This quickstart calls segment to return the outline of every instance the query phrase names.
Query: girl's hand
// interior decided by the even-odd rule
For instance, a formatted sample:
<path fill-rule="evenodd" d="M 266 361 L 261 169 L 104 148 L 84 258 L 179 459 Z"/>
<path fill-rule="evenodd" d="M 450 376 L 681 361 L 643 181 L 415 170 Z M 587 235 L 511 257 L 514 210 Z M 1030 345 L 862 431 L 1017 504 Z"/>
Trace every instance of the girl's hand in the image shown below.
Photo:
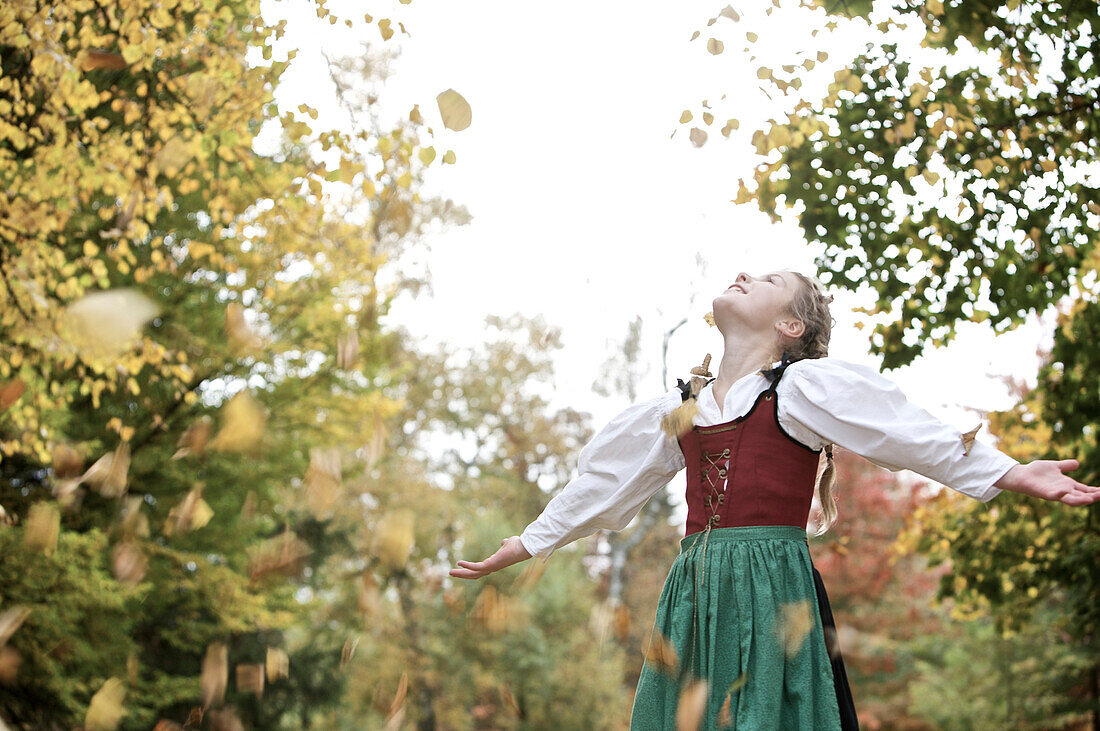
<path fill-rule="evenodd" d="M 531 554 L 524 548 L 518 536 L 512 536 L 501 540 L 502 547 L 493 554 L 481 562 L 472 562 L 461 560 L 456 561 L 461 568 L 452 568 L 449 573 L 451 577 L 470 579 L 476 579 L 524 560 L 531 558 Z"/>
<path fill-rule="evenodd" d="M 1038 460 L 1023 464 L 1015 465 L 994 485 L 999 488 L 1074 506 L 1090 505 L 1100 499 L 1100 487 L 1088 486 L 1062 473 L 1077 469 L 1080 463 L 1074 459 L 1065 460 Z"/>

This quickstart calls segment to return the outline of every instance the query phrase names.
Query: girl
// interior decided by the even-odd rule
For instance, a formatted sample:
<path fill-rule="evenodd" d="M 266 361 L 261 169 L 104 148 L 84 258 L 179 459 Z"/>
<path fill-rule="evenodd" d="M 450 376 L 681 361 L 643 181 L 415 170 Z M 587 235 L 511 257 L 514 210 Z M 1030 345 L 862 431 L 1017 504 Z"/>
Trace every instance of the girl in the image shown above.
<path fill-rule="evenodd" d="M 630 407 L 610 422 L 579 454 L 578 474 L 519 535 L 503 539 L 501 548 L 482 562 L 458 561 L 450 576 L 475 579 L 536 555 L 546 560 L 557 548 L 602 528 L 620 531 L 676 472 L 687 467 L 687 528 L 659 599 L 651 644 L 634 699 L 630 729 L 673 729 L 681 698 L 702 707 L 702 728 L 833 730 L 857 728 L 850 695 L 824 589 L 809 556 L 806 528 L 813 495 L 817 492 L 825 517 L 822 533 L 834 522 L 832 444 L 841 446 L 893 471 L 908 468 L 985 503 L 1005 489 L 1072 505 L 1088 505 L 1100 498 L 1100 488 L 1087 486 L 1062 473 L 1078 468 L 1077 460 L 1019 462 L 942 423 L 907 400 L 894 384 L 872 369 L 826 357 L 831 327 L 828 296 L 818 280 L 787 270 L 756 278 L 743 273 L 713 301 L 713 319 L 725 342 L 717 377 L 706 381 L 708 364 L 692 371 L 699 377 L 653 400 Z M 819 483 L 816 478 L 822 450 L 828 459 Z"/>

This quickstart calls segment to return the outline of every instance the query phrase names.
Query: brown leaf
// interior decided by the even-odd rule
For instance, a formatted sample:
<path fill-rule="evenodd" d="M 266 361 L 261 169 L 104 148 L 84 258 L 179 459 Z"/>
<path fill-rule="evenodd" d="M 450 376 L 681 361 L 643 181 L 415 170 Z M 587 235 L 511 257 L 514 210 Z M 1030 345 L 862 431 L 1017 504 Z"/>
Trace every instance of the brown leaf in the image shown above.
<path fill-rule="evenodd" d="M 620 642 L 625 643 L 628 641 L 631 627 L 631 613 L 629 607 L 624 604 L 619 604 L 615 609 L 613 621 L 613 628 L 615 636 Z"/>
<path fill-rule="evenodd" d="M 645 662 L 652 664 L 657 670 L 674 675 L 679 669 L 679 659 L 675 648 L 671 642 L 655 629 L 649 643 L 644 652 Z"/>
<path fill-rule="evenodd" d="M 185 727 L 173 721 L 164 719 L 160 719 L 153 728 L 153 731 L 182 731 Z"/>
<path fill-rule="evenodd" d="M 25 383 L 22 379 L 17 377 L 0 387 L 0 412 L 7 409 L 18 400 L 25 390 Z"/>
<path fill-rule="evenodd" d="M 381 613 L 381 595 L 378 587 L 378 583 L 370 569 L 366 569 L 362 574 L 361 579 L 361 584 L 358 596 L 358 610 L 368 617 L 379 617 Z"/>
<path fill-rule="evenodd" d="M 214 643 L 208 646 L 202 666 L 202 671 L 200 684 L 204 708 L 208 708 L 213 704 L 219 705 L 224 702 L 225 693 L 228 680 L 228 654 L 226 645 L 222 643 Z"/>
<path fill-rule="evenodd" d="M 277 648 L 267 648 L 265 667 L 268 682 L 274 682 L 282 678 L 287 678 L 289 674 L 289 659 L 287 653 L 281 649 Z"/>
<path fill-rule="evenodd" d="M 20 653 L 12 647 L 0 647 L 0 684 L 12 685 L 16 682 L 18 674 L 18 670 L 22 660 Z"/>
<path fill-rule="evenodd" d="M 5 645 L 8 640 L 21 625 L 29 614 L 31 610 L 26 607 L 17 605 L 9 608 L 0 614 L 0 646 Z"/>
<path fill-rule="evenodd" d="M 781 615 L 777 620 L 776 627 L 776 634 L 787 658 L 791 658 L 798 654 L 813 625 L 810 601 L 805 599 L 784 604 L 780 607 Z"/>
<path fill-rule="evenodd" d="M 208 715 L 210 723 L 210 727 L 211 731 L 244 731 L 244 726 L 234 710 L 230 708 L 222 708 L 224 709 L 211 710 Z"/>
<path fill-rule="evenodd" d="M 136 654 L 130 653 L 127 657 L 127 680 L 131 687 L 138 682 L 140 666 Z"/>
<path fill-rule="evenodd" d="M 250 579 L 254 581 L 269 574 L 279 574 L 287 576 L 297 575 L 302 569 L 305 557 L 311 554 L 311 549 L 287 528 L 282 534 L 268 539 L 249 550 L 250 558 Z"/>
<path fill-rule="evenodd" d="M 237 691 L 245 693 L 251 692 L 255 694 L 257 698 L 262 697 L 264 685 L 264 678 L 265 666 L 262 664 L 243 664 L 237 664 L 235 670 Z"/>
<path fill-rule="evenodd" d="M 204 452 L 213 430 L 213 422 L 210 417 L 205 415 L 197 421 L 188 426 L 178 439 L 176 452 L 170 458 L 174 460 L 190 455 L 201 456 Z"/>
<path fill-rule="evenodd" d="M 696 399 L 690 397 L 661 420 L 661 429 L 667 435 L 675 440 L 692 429 L 694 418 L 698 411 L 698 403 Z"/>
<path fill-rule="evenodd" d="M 120 582 L 132 586 L 137 585 L 146 574 L 148 561 L 141 549 L 132 541 L 124 541 L 115 545 L 112 554 L 112 570 L 114 577 Z"/>
<path fill-rule="evenodd" d="M 336 447 L 325 449 L 317 447 L 310 447 L 310 464 L 305 475 L 306 489 L 306 504 L 311 513 L 320 520 L 331 518 L 339 497 L 339 492 L 342 486 L 341 451 Z"/>
<path fill-rule="evenodd" d="M 689 131 L 689 139 L 695 147 L 700 147 L 705 144 L 707 137 L 706 131 L 700 128 L 694 127 Z"/>
<path fill-rule="evenodd" d="M 120 679 L 112 677 L 105 681 L 103 685 L 92 697 L 85 718 L 85 731 L 112 731 L 118 726 L 125 711 L 122 706 L 125 695 L 125 686 Z"/>
<path fill-rule="evenodd" d="M 353 367 L 358 357 L 359 349 L 358 331 L 351 330 L 340 335 L 337 341 L 337 366 L 342 369 L 349 369 Z"/>
<path fill-rule="evenodd" d="M 532 560 L 524 569 L 513 581 L 511 588 L 512 593 L 516 593 L 530 590 L 536 585 L 545 572 L 548 564 L 546 561 Z"/>
<path fill-rule="evenodd" d="M 690 374 L 703 377 L 710 377 L 713 375 L 709 370 L 709 366 L 713 357 L 708 352 L 705 356 L 701 366 L 691 367 Z"/>
<path fill-rule="evenodd" d="M 460 587 L 454 586 L 444 591 L 443 596 L 443 600 L 445 605 L 452 614 L 456 614 L 466 611 L 465 591 Z"/>
<path fill-rule="evenodd" d="M 521 718 L 523 714 L 513 694 L 507 686 L 502 683 L 499 688 L 502 698 L 517 718 Z"/>
<path fill-rule="evenodd" d="M 263 347 L 263 341 L 254 334 L 247 322 L 242 306 L 237 302 L 228 302 L 226 310 L 226 318 L 225 327 L 229 341 L 238 353 L 246 353 Z"/>
<path fill-rule="evenodd" d="M 975 441 L 976 435 L 981 427 L 981 423 L 980 423 L 971 430 L 961 435 L 961 439 L 964 450 L 964 456 L 968 456 L 969 453 Z"/>
<path fill-rule="evenodd" d="M 361 638 L 357 635 L 352 635 L 347 638 L 342 648 L 339 666 L 340 671 L 344 669 L 353 656 Z"/>
<path fill-rule="evenodd" d="M 93 70 L 121 70 L 127 68 L 128 65 L 123 57 L 117 53 L 89 49 L 82 52 L 79 56 L 79 66 L 81 70 L 85 72 Z"/>
<path fill-rule="evenodd" d="M 202 527 L 207 524 L 214 514 L 212 510 L 202 497 L 203 483 L 198 483 L 184 498 L 180 503 L 170 509 L 169 514 L 162 528 L 164 535 L 169 537 L 176 533 L 185 533 Z"/>
<path fill-rule="evenodd" d="M 148 537 L 150 533 L 148 519 L 143 509 L 144 502 L 142 498 L 137 496 L 128 496 L 125 501 L 118 527 L 119 532 L 124 539 L 128 539 L 136 537 Z"/>
<path fill-rule="evenodd" d="M 402 672 L 394 698 L 389 709 L 389 715 L 393 715 L 404 705 L 408 688 L 408 677 L 407 672 Z"/>
<path fill-rule="evenodd" d="M 709 326 L 713 327 L 717 326 L 712 312 L 709 312 L 704 315 L 704 319 Z"/>
<path fill-rule="evenodd" d="M 494 633 L 503 633 L 520 627 L 527 619 L 525 606 L 511 597 L 500 593 L 493 585 L 486 585 L 479 595 L 468 616 L 468 621 Z"/>
<path fill-rule="evenodd" d="M 60 521 L 60 516 L 57 505 L 51 502 L 37 502 L 30 507 L 24 526 L 23 544 L 26 549 L 32 552 L 41 552 L 48 556 L 52 554 L 56 548 L 59 533 Z"/>
<path fill-rule="evenodd" d="M 121 496 L 126 491 L 130 458 L 130 448 L 127 442 L 121 441 L 114 452 L 105 454 L 93 463 L 83 475 L 79 481 L 87 484 L 103 496 L 108 498 Z"/>
<path fill-rule="evenodd" d="M 689 682 L 683 686 L 680 693 L 676 716 L 676 731 L 695 731 L 700 728 L 706 708 L 708 697 L 708 685 L 706 679 L 697 679 Z"/>
<path fill-rule="evenodd" d="M 51 466 L 56 478 L 64 479 L 77 477 L 83 471 L 84 457 L 76 450 L 63 442 L 54 445 L 51 451 Z"/>

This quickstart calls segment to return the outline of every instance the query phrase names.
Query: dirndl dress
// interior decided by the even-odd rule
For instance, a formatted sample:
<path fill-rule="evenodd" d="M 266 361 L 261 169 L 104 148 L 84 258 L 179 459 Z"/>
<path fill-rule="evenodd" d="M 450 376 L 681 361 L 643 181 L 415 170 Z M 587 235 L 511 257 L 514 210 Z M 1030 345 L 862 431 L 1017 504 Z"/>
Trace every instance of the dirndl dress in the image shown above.
<path fill-rule="evenodd" d="M 679 439 L 687 467 L 687 530 L 660 594 L 648 655 L 637 686 L 631 718 L 631 731 L 676 729 L 681 693 L 689 682 L 706 681 L 706 696 L 700 729 L 849 731 L 858 727 L 824 586 L 810 558 L 806 529 L 820 454 L 790 437 L 780 427 L 776 413 L 776 386 L 780 372 L 743 417 L 711 427 L 694 427 Z M 652 651 L 659 645 L 673 651 Z"/>

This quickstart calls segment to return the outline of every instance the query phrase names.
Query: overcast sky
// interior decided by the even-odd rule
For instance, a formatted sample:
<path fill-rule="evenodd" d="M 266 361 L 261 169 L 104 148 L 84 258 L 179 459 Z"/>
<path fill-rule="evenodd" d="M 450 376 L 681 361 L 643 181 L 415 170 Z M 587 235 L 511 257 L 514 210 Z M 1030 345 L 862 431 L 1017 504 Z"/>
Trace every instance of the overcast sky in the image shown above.
<path fill-rule="evenodd" d="M 751 204 L 733 205 L 738 177 L 750 177 L 755 162 L 748 136 L 755 125 L 778 112 L 757 89 L 756 68 L 763 62 L 786 63 L 797 49 L 819 50 L 808 14 L 785 13 L 783 29 L 761 13 L 765 3 L 734 3 L 734 8 L 753 7 L 757 15 L 735 23 L 723 17 L 707 28 L 725 2 L 473 2 L 414 0 L 408 5 L 382 2 L 366 8 L 373 15 L 402 21 L 410 34 L 392 37 L 402 50 L 381 103 L 401 116 L 416 102 L 436 133 L 436 150 L 454 149 L 458 164 L 431 167 L 425 190 L 466 205 L 473 222 L 432 237 L 430 264 L 435 296 L 397 306 L 390 318 L 433 340 L 476 344 L 487 313 L 538 315 L 563 328 L 565 346 L 558 359 L 556 405 L 592 412 L 596 429 L 627 404 L 621 399 L 601 399 L 590 390 L 613 340 L 622 339 L 633 316 L 642 314 L 650 371 L 640 397 L 652 397 L 671 385 L 660 383 L 660 333 L 686 315 L 690 322 L 673 337 L 669 354 L 670 380 L 683 375 L 708 352 L 721 357 L 721 337 L 702 320 L 713 299 L 743 270 L 754 274 L 785 267 L 812 274 L 815 249 L 806 244 L 794 218 L 775 225 Z M 1047 343 L 1050 324 L 1037 321 L 996 339 L 985 325 L 964 326 L 955 345 L 929 353 L 911 366 L 888 373 L 916 403 L 964 430 L 975 425 L 973 410 L 1003 409 L 1012 403 L 1000 375 L 1032 380 L 1037 368 L 1036 346 Z M 301 49 L 280 84 L 280 107 L 291 110 L 304 100 L 325 112 L 331 92 L 317 49 L 321 42 L 330 53 L 352 52 L 363 39 L 379 44 L 378 27 L 362 23 L 362 3 L 331 3 L 338 15 L 359 21 L 352 31 L 320 22 L 308 12 L 293 12 L 286 42 Z M 837 292 L 832 356 L 878 366 L 850 308 L 871 303 L 870 297 Z M 461 133 L 443 129 L 435 103 L 437 93 L 455 88 L 472 106 L 472 125 Z M 805 87 L 824 84 L 859 48 L 861 35 L 855 31 L 829 42 L 830 59 L 805 77 Z M 699 119 L 706 97 L 718 112 L 705 146 L 694 148 L 678 118 L 688 108 Z M 741 51 L 746 29 L 757 32 L 770 57 L 750 63 Z M 268 19 L 291 13 L 296 1 L 263 4 Z M 728 115 L 742 120 L 741 129 L 726 140 L 718 131 Z M 711 35 L 726 42 L 723 55 L 708 54 L 704 43 Z M 984 429 L 978 440 L 993 442 Z"/>

